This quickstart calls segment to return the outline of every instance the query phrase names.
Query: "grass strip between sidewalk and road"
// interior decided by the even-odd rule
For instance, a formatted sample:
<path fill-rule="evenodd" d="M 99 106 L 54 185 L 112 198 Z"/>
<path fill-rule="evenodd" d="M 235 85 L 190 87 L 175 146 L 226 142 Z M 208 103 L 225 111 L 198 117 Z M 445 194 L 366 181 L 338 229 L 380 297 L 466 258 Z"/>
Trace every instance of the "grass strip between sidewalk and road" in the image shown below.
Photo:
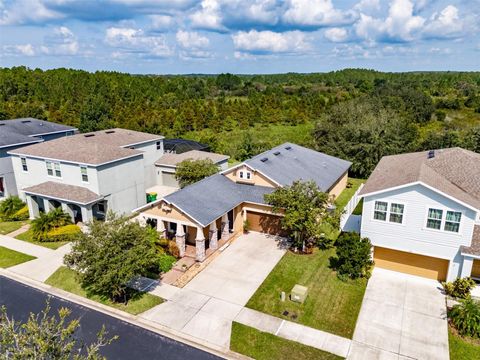
<path fill-rule="evenodd" d="M 19 252 L 0 246 L 0 268 L 7 268 L 13 266 L 32 260 L 36 259 L 37 258 L 20 252 Z"/>
<path fill-rule="evenodd" d="M 84 289 L 82 287 L 76 275 L 76 272 L 66 267 L 62 266 L 47 279 L 45 283 L 68 292 L 72 293 L 120 310 L 136 315 L 162 303 L 164 300 L 159 297 L 146 293 L 140 293 L 139 296 L 132 299 L 126 304 L 112 302 L 110 299 L 99 296 L 98 295 L 90 294 Z"/>
<path fill-rule="evenodd" d="M 287 340 L 233 321 L 232 327 L 231 340 L 230 346 L 231 350 L 258 360 L 294 359 L 299 360 L 305 359 L 330 360 L 337 360 L 342 358 L 336 355 L 308 346 L 293 341 Z"/>

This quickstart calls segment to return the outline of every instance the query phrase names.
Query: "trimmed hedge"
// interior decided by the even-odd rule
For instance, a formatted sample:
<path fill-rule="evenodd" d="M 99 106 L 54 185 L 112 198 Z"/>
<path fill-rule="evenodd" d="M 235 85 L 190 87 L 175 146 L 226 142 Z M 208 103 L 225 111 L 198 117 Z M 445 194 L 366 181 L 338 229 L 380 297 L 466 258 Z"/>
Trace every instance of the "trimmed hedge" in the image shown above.
<path fill-rule="evenodd" d="M 28 206 L 25 205 L 25 206 L 14 213 L 10 218 L 13 221 L 21 221 L 28 220 L 29 218 L 29 211 Z"/>
<path fill-rule="evenodd" d="M 80 233 L 81 229 L 76 225 L 70 224 L 71 225 L 67 225 L 60 227 L 56 228 L 52 230 L 47 233 L 47 237 L 48 241 L 55 241 L 53 242 L 62 241 L 72 241 L 76 234 Z"/>

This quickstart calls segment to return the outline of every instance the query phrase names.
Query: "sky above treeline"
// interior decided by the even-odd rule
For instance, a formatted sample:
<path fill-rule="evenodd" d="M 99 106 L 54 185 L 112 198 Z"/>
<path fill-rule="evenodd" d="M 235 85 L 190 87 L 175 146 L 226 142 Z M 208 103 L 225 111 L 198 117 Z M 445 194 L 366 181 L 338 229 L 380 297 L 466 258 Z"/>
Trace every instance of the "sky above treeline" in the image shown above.
<path fill-rule="evenodd" d="M 480 71 L 480 0 L 283 0 L 88 0 L 0 0 L 0 67 L 23 66 L 46 69 L 62 67 L 90 70 L 110 70 L 133 73 L 175 74 L 232 72 L 241 73 L 325 72 L 345 68 L 369 68 L 385 71 L 444 70 Z"/>

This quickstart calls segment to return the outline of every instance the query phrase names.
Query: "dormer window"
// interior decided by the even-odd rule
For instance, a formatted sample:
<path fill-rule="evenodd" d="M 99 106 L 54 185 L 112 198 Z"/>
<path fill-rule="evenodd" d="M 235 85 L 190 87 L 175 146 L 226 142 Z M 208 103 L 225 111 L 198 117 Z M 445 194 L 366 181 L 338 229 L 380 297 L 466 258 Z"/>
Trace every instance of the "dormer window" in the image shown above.
<path fill-rule="evenodd" d="M 247 170 L 243 170 L 239 172 L 239 178 L 242 179 L 250 180 L 252 177 L 251 172 Z"/>

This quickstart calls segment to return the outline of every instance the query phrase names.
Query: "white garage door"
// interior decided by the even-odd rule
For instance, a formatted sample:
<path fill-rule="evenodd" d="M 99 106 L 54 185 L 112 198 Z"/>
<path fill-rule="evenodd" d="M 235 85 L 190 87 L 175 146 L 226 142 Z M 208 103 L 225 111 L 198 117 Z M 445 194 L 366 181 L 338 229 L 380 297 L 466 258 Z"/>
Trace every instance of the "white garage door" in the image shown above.
<path fill-rule="evenodd" d="M 162 172 L 162 182 L 164 186 L 178 187 L 178 183 L 175 178 L 175 174 L 173 173 Z"/>

